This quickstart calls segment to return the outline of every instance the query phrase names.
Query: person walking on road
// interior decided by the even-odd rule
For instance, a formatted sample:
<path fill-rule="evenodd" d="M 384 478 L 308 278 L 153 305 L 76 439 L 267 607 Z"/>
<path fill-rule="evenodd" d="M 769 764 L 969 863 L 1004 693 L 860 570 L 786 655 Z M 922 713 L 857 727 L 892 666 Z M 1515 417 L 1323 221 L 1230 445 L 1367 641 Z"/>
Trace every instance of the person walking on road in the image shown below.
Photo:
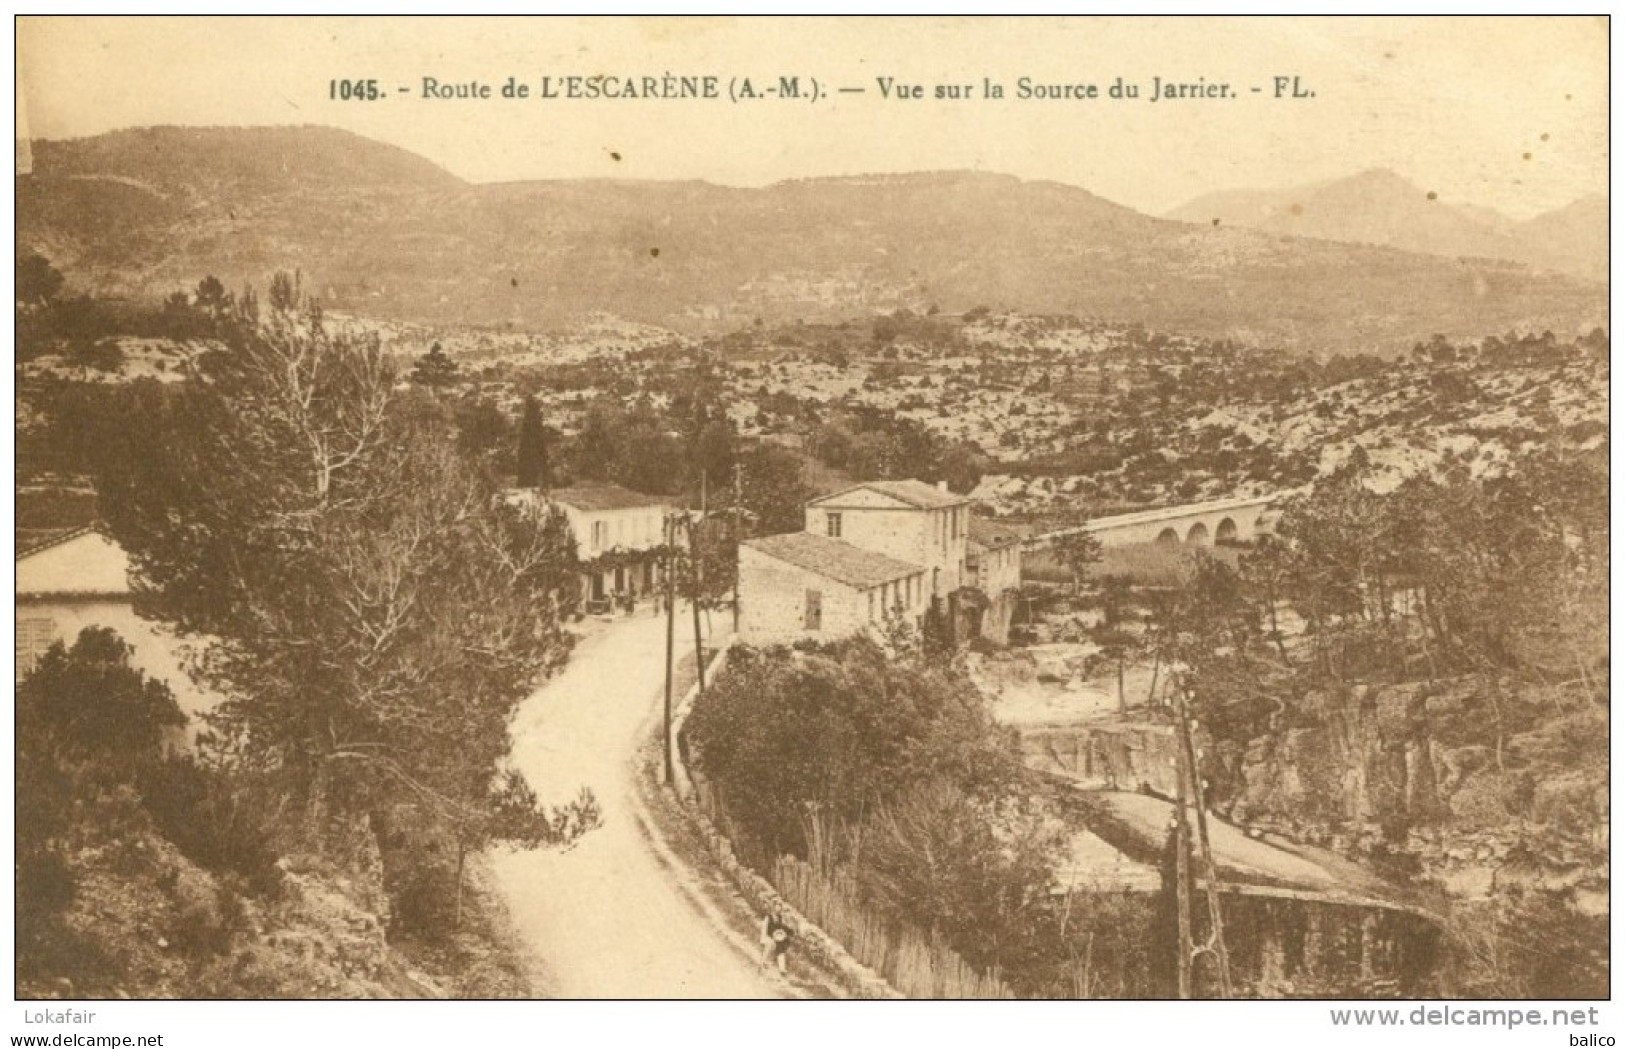
<path fill-rule="evenodd" d="M 764 947 L 763 966 L 776 964 L 780 973 L 785 973 L 787 965 L 787 956 L 794 933 L 778 911 L 773 911 L 766 918 L 763 929 Z"/>

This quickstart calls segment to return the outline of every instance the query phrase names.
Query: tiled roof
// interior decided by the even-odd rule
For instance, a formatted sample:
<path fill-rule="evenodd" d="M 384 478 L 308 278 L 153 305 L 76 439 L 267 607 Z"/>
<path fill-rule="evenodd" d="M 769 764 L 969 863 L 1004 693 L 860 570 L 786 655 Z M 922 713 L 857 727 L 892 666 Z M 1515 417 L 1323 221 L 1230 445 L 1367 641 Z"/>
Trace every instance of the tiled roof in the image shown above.
<path fill-rule="evenodd" d="M 1023 535 L 1017 530 L 973 515 L 969 520 L 968 537 L 969 543 L 988 550 L 999 549 L 1023 542 Z"/>
<path fill-rule="evenodd" d="M 664 507 L 671 505 L 669 498 L 635 492 L 614 484 L 583 484 L 549 490 L 545 495 L 547 499 L 586 511 L 599 511 L 641 508 Z"/>
<path fill-rule="evenodd" d="M 768 536 L 747 540 L 743 544 L 775 558 L 812 572 L 861 589 L 872 587 L 922 573 L 924 568 L 836 540 L 806 532 L 798 532 Z"/>
<path fill-rule="evenodd" d="M 862 483 L 814 500 L 814 504 L 830 503 L 849 493 L 864 489 L 880 492 L 914 507 L 924 509 L 938 509 L 961 505 L 972 501 L 966 496 L 961 496 L 914 479 L 870 481 Z"/>

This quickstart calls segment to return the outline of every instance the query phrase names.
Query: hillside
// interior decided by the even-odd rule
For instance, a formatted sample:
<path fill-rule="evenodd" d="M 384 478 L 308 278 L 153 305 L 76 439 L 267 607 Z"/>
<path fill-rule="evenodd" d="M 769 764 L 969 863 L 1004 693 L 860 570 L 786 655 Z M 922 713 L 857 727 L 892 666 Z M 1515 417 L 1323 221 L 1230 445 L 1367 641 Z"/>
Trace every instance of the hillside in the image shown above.
<path fill-rule="evenodd" d="M 1519 235 L 1527 246 L 1531 258 L 1538 261 L 1543 253 L 1552 268 L 1562 268 L 1564 259 L 1572 259 L 1589 268 L 1591 276 L 1606 280 L 1608 273 L 1609 247 L 1609 202 L 1606 197 L 1593 195 L 1583 198 L 1565 207 L 1537 216 L 1518 227 Z"/>
<path fill-rule="evenodd" d="M 1574 332 L 1605 322 L 1604 287 L 1495 260 L 1444 259 L 1378 247 L 1282 237 L 1269 232 L 1151 218 L 1071 186 L 966 172 L 794 181 L 751 190 L 691 182 L 541 182 L 473 186 L 401 150 L 328 128 L 268 129 L 145 129 L 71 141 L 35 143 L 35 172 L 16 181 L 20 247 L 40 251 L 79 284 L 106 296 L 158 296 L 216 274 L 230 286 L 264 283 L 276 269 L 299 268 L 333 308 L 404 321 L 544 328 L 570 323 L 595 310 L 700 334 L 765 321 L 815 320 L 904 307 L 958 312 L 979 306 L 1088 315 L 1311 353 L 1353 349 L 1394 352 L 1435 334 L 1463 337 L 1512 328 Z"/>
<path fill-rule="evenodd" d="M 1234 226 L 1282 235 L 1379 246 L 1452 258 L 1473 257 L 1510 261 L 1593 280 L 1605 280 L 1608 271 L 1607 200 L 1594 196 L 1521 223 L 1484 208 L 1450 204 L 1388 170 L 1369 170 L 1343 179 L 1276 190 L 1233 190 L 1204 195 L 1170 212 L 1168 217 L 1181 221 Z"/>
<path fill-rule="evenodd" d="M 1572 343 L 1534 334 L 1490 336 L 1472 343 L 1431 342 L 1397 358 L 1342 357 L 1320 365 L 1287 361 L 1229 344 L 1091 324 L 1072 318 L 996 314 L 970 320 L 917 319 L 878 353 L 868 325 L 753 332 L 774 355 L 740 354 L 735 335 L 725 380 L 731 414 L 746 436 L 803 433 L 835 465 L 860 474 L 875 467 L 872 437 L 859 435 L 868 416 L 924 429 L 941 448 L 969 447 L 981 458 L 976 496 L 997 513 L 1030 517 L 1191 502 L 1296 489 L 1362 455 L 1369 463 L 1371 485 L 1386 492 L 1410 477 L 1457 463 L 1476 476 L 1492 475 L 1539 449 L 1607 460 L 1609 343 L 1600 330 Z M 572 421 L 575 392 L 544 393 L 550 419 Z M 640 390 L 660 392 L 660 373 L 652 368 L 636 377 Z M 922 456 L 904 451 L 898 470 L 919 470 Z"/>

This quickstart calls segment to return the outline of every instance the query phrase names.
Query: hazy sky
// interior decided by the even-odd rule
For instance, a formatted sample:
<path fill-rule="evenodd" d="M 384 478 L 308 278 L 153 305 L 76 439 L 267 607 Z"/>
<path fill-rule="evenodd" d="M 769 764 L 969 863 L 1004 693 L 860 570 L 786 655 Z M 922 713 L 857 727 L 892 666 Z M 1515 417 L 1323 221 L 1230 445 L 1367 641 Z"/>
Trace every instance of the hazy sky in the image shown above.
<path fill-rule="evenodd" d="M 321 124 L 341 127 L 412 150 L 473 181 L 594 177 L 692 179 L 755 186 L 786 178 L 934 169 L 978 169 L 1081 185 L 1111 200 L 1157 214 L 1212 189 L 1283 186 L 1335 178 L 1371 167 L 1389 167 L 1446 201 L 1487 206 L 1522 218 L 1607 189 L 1607 28 L 1601 19 L 672 19 L 578 20 L 442 19 L 21 18 L 17 37 L 26 133 L 51 139 L 154 124 Z M 537 87 L 542 76 L 667 74 L 730 77 L 749 76 L 759 89 L 789 75 L 867 91 L 809 101 L 424 101 L 420 78 L 501 85 L 510 74 Z M 1103 92 L 1118 77 L 1144 85 L 1141 100 L 1015 100 L 1017 79 L 1047 84 L 1097 83 Z M 878 77 L 925 85 L 1003 83 L 1004 101 L 883 100 Z M 1231 83 L 1241 98 L 1149 103 L 1143 96 L 1153 79 Z M 330 78 L 377 78 L 391 96 L 380 102 L 330 101 Z M 1316 97 L 1297 101 L 1269 100 L 1274 76 L 1298 75 Z"/>

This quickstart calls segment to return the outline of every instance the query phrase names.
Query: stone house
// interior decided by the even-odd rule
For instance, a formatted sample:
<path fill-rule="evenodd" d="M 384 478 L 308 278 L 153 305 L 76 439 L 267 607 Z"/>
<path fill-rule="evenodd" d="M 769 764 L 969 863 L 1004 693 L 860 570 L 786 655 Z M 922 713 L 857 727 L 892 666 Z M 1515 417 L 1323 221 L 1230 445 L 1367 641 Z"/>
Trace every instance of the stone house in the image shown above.
<path fill-rule="evenodd" d="M 805 508 L 805 531 L 750 540 L 741 543 L 739 567 L 741 637 L 752 643 L 784 642 L 801 638 L 836 638 L 879 627 L 890 613 L 900 609 L 911 625 L 919 626 L 934 606 L 959 640 L 971 636 L 990 600 L 973 587 L 968 561 L 972 500 L 915 480 L 869 481 L 810 501 Z M 1014 562 L 1019 582 L 1019 551 Z"/>
<path fill-rule="evenodd" d="M 971 610 L 970 633 L 1001 645 L 1008 644 L 1009 631 L 1019 597 L 1023 535 L 1015 530 L 974 515 L 970 520 L 967 548 L 966 583 L 980 592 L 985 599 L 985 606 Z"/>
<path fill-rule="evenodd" d="M 805 513 L 805 530 L 923 567 L 930 595 L 945 598 L 961 587 L 964 578 L 971 499 L 948 492 L 945 486 L 936 487 L 911 479 L 866 482 L 808 502 Z"/>
<path fill-rule="evenodd" d="M 770 535 L 742 542 L 739 549 L 740 637 L 751 644 L 783 643 L 802 638 L 840 638 L 881 625 L 889 614 L 901 614 L 911 623 L 922 617 L 928 599 L 923 567 L 809 532 Z"/>

